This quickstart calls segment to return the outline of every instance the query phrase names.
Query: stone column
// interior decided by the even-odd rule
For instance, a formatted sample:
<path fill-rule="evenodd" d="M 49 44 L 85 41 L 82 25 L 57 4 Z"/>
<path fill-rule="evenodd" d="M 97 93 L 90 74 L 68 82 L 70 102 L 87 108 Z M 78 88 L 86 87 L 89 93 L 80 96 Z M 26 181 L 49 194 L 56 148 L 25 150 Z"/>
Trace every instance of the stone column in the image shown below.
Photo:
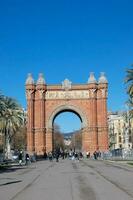
<path fill-rule="evenodd" d="M 99 150 L 104 151 L 108 150 L 108 133 L 107 116 L 107 91 L 108 85 L 105 75 L 104 77 L 104 73 L 101 73 L 101 77 L 99 79 L 97 95 L 97 116 L 98 132 L 98 140 Z"/>
<path fill-rule="evenodd" d="M 26 82 L 26 91 L 27 107 L 27 150 L 29 154 L 33 154 L 34 150 L 34 102 L 35 88 L 34 81 L 31 75 L 32 74 L 29 74 L 27 79 Z"/>
<path fill-rule="evenodd" d="M 97 86 L 96 84 L 94 85 L 95 84 L 91 85 L 93 84 L 89 85 L 89 90 L 90 96 L 89 103 L 90 107 L 89 122 L 89 126 L 88 128 L 91 140 L 92 141 L 90 147 L 90 151 L 91 151 L 95 152 L 93 151 L 97 150 L 98 146 L 98 140 L 97 125 L 97 98 L 96 100 L 97 94 Z"/>

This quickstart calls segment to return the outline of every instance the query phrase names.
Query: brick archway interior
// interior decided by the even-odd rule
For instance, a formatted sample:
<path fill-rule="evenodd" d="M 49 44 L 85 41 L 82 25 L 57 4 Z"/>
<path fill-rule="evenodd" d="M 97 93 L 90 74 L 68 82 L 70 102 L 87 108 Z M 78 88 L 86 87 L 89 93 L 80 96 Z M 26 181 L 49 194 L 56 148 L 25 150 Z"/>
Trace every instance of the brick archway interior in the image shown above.
<path fill-rule="evenodd" d="M 66 80 L 60 85 L 48 85 L 47 86 L 41 75 L 35 85 L 33 78 L 29 76 L 26 82 L 26 87 L 27 109 L 27 151 L 31 154 L 35 153 L 38 155 L 43 155 L 47 150 L 47 152 L 52 150 L 52 125 L 55 117 L 60 113 L 64 111 L 69 111 L 73 112 L 78 115 L 81 120 L 82 126 L 82 147 L 83 151 L 88 151 L 91 153 L 98 149 L 101 151 L 106 151 L 108 148 L 107 118 L 107 108 L 106 104 L 107 98 L 107 83 L 102 75 L 98 83 L 93 79 L 95 78 L 90 77 L 90 81 L 86 84 L 77 84 L 73 85 L 70 81 Z"/>
<path fill-rule="evenodd" d="M 83 128 L 87 127 L 87 120 L 85 116 L 82 112 L 81 110 L 74 106 L 68 105 L 62 105 L 58 107 L 53 111 L 53 114 L 52 112 L 48 122 L 47 127 L 48 128 L 52 129 L 53 125 L 53 122 L 58 115 L 62 113 L 67 111 L 70 112 L 71 112 L 77 115 L 79 118 L 81 122 L 81 128 Z"/>

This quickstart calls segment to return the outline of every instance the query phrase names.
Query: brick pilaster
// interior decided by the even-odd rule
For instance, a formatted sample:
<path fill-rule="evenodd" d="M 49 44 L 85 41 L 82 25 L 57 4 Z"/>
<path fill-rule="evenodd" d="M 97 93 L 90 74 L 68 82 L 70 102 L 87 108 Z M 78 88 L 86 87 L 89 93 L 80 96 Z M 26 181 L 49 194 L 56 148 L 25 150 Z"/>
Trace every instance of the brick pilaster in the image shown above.
<path fill-rule="evenodd" d="M 98 132 L 98 140 L 99 150 L 104 151 L 108 150 L 108 137 L 107 120 L 107 84 L 103 84 L 103 83 L 98 85 L 97 102 L 97 116 Z"/>
<path fill-rule="evenodd" d="M 46 147 L 46 143 L 45 130 L 45 96 L 46 86 L 43 84 L 37 84 L 36 87 L 35 104 L 35 152 L 39 155 L 43 155 L 45 151 Z"/>
<path fill-rule="evenodd" d="M 27 105 L 27 151 L 31 154 L 33 154 L 34 150 L 34 101 L 35 89 L 35 85 L 31 84 L 27 85 L 26 84 L 26 89 Z"/>

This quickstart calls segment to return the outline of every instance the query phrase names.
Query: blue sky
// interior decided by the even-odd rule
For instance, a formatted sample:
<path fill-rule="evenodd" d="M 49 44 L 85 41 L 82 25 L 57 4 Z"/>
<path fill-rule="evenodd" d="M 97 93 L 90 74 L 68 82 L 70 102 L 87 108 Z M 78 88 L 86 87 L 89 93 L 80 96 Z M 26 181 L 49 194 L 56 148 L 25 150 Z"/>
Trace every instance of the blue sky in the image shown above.
<path fill-rule="evenodd" d="M 73 83 L 87 83 L 89 72 L 94 71 L 97 80 L 101 71 L 105 71 L 109 84 L 108 109 L 113 111 L 123 109 L 126 99 L 127 99 L 124 82 L 125 72 L 126 67 L 129 67 L 133 62 L 133 0 L 112 0 L 108 1 L 104 0 L 51 0 L 48 1 L 44 0 L 6 0 L 4 1 L 0 0 L 0 56 L 0 89 L 4 94 L 17 99 L 23 107 L 26 107 L 25 92 L 24 84 L 28 73 L 31 72 L 36 80 L 39 73 L 43 71 L 47 84 L 61 83 L 66 78 L 70 79 Z"/>

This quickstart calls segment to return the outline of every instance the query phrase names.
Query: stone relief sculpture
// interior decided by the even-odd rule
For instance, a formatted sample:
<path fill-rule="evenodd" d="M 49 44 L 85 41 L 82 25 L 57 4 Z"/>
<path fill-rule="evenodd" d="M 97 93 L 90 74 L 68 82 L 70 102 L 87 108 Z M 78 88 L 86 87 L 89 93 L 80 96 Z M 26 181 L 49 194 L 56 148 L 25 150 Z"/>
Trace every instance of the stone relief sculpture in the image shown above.
<path fill-rule="evenodd" d="M 71 88 L 71 84 L 72 82 L 67 79 L 65 79 L 62 83 L 62 89 L 66 90 L 70 90 Z"/>
<path fill-rule="evenodd" d="M 78 98 L 83 99 L 88 98 L 90 97 L 89 92 L 88 90 L 80 90 L 70 91 L 67 90 L 63 91 L 47 91 L 46 93 L 46 97 L 44 98 L 49 99 L 54 99 L 52 98 L 57 99 L 64 99 L 69 98 L 76 99 Z"/>

